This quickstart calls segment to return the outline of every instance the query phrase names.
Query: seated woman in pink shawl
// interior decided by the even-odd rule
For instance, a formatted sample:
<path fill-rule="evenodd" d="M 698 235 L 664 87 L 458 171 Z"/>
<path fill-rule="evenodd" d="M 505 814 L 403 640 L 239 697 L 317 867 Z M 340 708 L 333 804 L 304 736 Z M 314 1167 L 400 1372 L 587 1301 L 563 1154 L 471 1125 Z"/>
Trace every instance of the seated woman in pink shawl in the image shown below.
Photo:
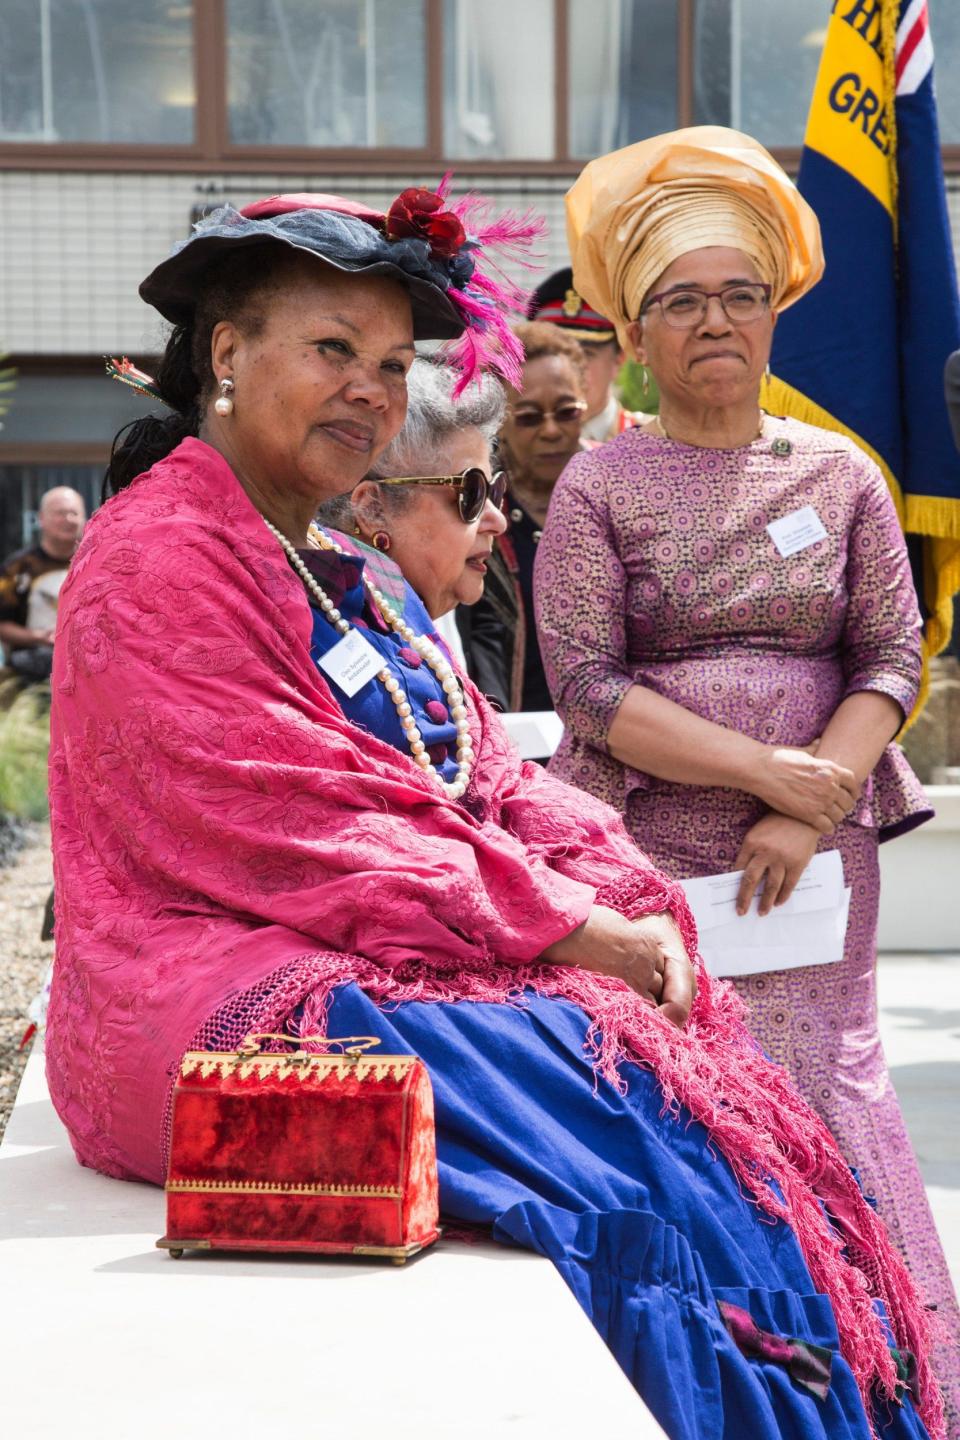
<path fill-rule="evenodd" d="M 928 1362 L 928 1317 L 897 1254 L 821 1123 L 748 1036 L 737 996 L 690 965 L 697 938 L 681 892 L 637 851 L 612 809 L 517 759 L 484 699 L 452 666 L 420 601 L 385 560 L 371 581 L 364 560 L 309 523 L 321 501 L 353 487 L 404 422 L 406 377 L 416 338 L 459 336 L 467 369 L 488 349 L 511 361 L 496 289 L 477 265 L 485 238 L 483 214 L 409 191 L 384 216 L 333 197 L 292 196 L 214 214 L 140 288 L 174 327 L 155 385 L 171 414 L 135 423 L 113 455 L 107 486 L 117 493 L 92 520 L 63 592 L 55 663 L 50 764 L 59 932 L 46 1052 L 51 1093 L 81 1161 L 114 1176 L 163 1182 L 172 1079 L 187 1048 L 231 1049 L 250 1031 L 379 1035 L 388 1049 L 421 1054 L 434 1082 L 442 1209 L 450 1217 L 546 1255 L 557 1265 L 672 1440 L 869 1437 L 877 1425 L 895 1440 L 944 1433 L 938 1390 Z M 837 784 L 829 765 L 815 783 Z"/>

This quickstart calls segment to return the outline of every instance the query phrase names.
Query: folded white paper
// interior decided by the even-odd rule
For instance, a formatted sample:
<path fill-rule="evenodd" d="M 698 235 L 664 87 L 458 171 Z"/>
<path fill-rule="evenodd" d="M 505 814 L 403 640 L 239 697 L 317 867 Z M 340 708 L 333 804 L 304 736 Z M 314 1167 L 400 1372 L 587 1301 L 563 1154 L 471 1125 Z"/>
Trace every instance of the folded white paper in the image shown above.
<path fill-rule="evenodd" d="M 816 855 L 802 874 L 790 899 L 763 918 L 758 913 L 759 893 L 745 916 L 738 916 L 734 907 L 743 871 L 684 880 L 682 884 L 694 914 L 700 935 L 700 951 L 709 972 L 716 976 L 746 975 L 834 962 L 842 959 L 850 902 L 850 889 L 844 887 L 841 857 L 836 850 Z"/>

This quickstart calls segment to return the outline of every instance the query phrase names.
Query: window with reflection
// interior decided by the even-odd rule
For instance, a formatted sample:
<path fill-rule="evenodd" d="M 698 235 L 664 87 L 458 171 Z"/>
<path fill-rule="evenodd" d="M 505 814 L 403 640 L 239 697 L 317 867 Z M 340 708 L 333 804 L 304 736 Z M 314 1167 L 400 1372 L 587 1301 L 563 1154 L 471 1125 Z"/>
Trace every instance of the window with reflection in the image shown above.
<path fill-rule="evenodd" d="M 753 135 L 768 147 L 801 146 L 814 84 L 832 6 L 829 0 L 756 0 L 698 0 L 695 9 L 694 56 L 694 123 L 728 125 Z"/>
<path fill-rule="evenodd" d="M 444 148 L 447 155 L 457 158 L 500 159 L 550 159 L 555 155 L 554 0 L 444 0 Z"/>
<path fill-rule="evenodd" d="M 422 148 L 426 142 L 426 29 L 424 0 L 227 0 L 227 21 L 229 134 L 232 144 L 325 148 Z"/>
<path fill-rule="evenodd" d="M 175 150 L 201 141 L 206 158 L 247 164 L 247 150 L 349 152 L 407 163 L 406 151 L 462 162 L 582 161 L 678 125 L 678 76 L 692 77 L 691 123 L 729 125 L 754 135 L 771 149 L 800 147 L 833 0 L 636 0 L 317 0 L 0 0 L 0 146 L 149 146 Z M 960 87 L 951 81 L 960 67 L 960 0 L 929 0 L 941 141 L 960 146 Z M 566 95 L 557 96 L 557 25 L 567 38 Z M 568 148 L 558 156 L 558 100 Z M 430 15 L 442 16 L 442 36 L 428 34 Z M 63 153 L 65 167 L 83 167 L 84 157 Z M 442 109 L 434 129 L 428 96 Z M 213 113 L 220 101 L 226 77 L 226 113 Z M 219 136 L 227 140 L 220 155 L 212 154 Z M 198 100 L 195 69 L 204 71 Z M 222 12 L 224 25 L 204 23 Z M 137 165 L 135 155 L 113 163 Z"/>
<path fill-rule="evenodd" d="M 659 0 L 569 0 L 569 28 L 570 154 L 579 157 L 594 157 L 677 126 L 677 27 L 675 9 Z"/>
<path fill-rule="evenodd" d="M 165 0 L 2 0 L 0 7 L 0 142 L 187 145 L 194 139 L 193 5 Z"/>

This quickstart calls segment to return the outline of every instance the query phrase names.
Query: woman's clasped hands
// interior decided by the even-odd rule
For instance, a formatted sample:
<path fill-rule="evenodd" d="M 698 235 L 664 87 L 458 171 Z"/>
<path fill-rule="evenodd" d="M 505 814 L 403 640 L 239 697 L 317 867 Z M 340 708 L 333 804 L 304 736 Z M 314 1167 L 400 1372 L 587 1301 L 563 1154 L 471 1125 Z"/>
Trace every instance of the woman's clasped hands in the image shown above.
<path fill-rule="evenodd" d="M 541 959 L 550 963 L 578 966 L 583 969 L 620 978 L 680 1028 L 686 1023 L 697 990 L 696 975 L 677 925 L 668 914 L 649 915 L 630 921 L 608 907 L 594 905 L 585 921 L 575 930 L 543 952 Z"/>
<path fill-rule="evenodd" d="M 809 747 L 763 746 L 760 752 L 758 772 L 750 789 L 774 811 L 812 826 L 819 834 L 830 835 L 852 810 L 859 796 L 860 786 L 852 770 L 817 754 L 819 741 Z"/>
<path fill-rule="evenodd" d="M 743 871 L 736 902 L 738 914 L 746 914 L 758 889 L 762 885 L 758 909 L 760 915 L 766 916 L 774 906 L 785 903 L 816 851 L 820 836 L 814 827 L 785 815 L 770 813 L 759 820 L 746 834 L 734 864 L 734 869 Z"/>
<path fill-rule="evenodd" d="M 765 915 L 788 899 L 813 856 L 821 836 L 831 834 L 853 809 L 859 797 L 860 786 L 852 770 L 817 755 L 819 741 L 807 748 L 765 747 L 754 792 L 770 806 L 771 812 L 755 823 L 745 835 L 733 867 L 743 873 L 736 901 L 738 913 L 745 915 L 760 888 L 759 914 Z"/>

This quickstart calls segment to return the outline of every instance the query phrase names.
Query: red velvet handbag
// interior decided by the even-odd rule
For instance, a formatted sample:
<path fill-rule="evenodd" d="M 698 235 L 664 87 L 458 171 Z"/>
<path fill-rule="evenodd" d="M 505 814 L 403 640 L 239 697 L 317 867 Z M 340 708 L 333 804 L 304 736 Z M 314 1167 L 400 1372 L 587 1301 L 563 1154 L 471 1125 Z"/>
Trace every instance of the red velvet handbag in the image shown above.
<path fill-rule="evenodd" d="M 433 1095 L 427 1070 L 416 1056 L 365 1053 L 380 1042 L 373 1037 L 348 1037 L 340 1041 L 311 1036 L 301 1042 L 339 1046 L 337 1054 L 307 1051 L 263 1052 L 259 1042 L 290 1036 L 249 1035 L 237 1052 L 187 1052 L 174 1091 L 171 1149 L 167 1182 L 167 1234 L 156 1243 L 178 1258 L 187 1249 L 227 1249 L 385 1256 L 401 1263 L 438 1237 L 438 1193 Z"/>

